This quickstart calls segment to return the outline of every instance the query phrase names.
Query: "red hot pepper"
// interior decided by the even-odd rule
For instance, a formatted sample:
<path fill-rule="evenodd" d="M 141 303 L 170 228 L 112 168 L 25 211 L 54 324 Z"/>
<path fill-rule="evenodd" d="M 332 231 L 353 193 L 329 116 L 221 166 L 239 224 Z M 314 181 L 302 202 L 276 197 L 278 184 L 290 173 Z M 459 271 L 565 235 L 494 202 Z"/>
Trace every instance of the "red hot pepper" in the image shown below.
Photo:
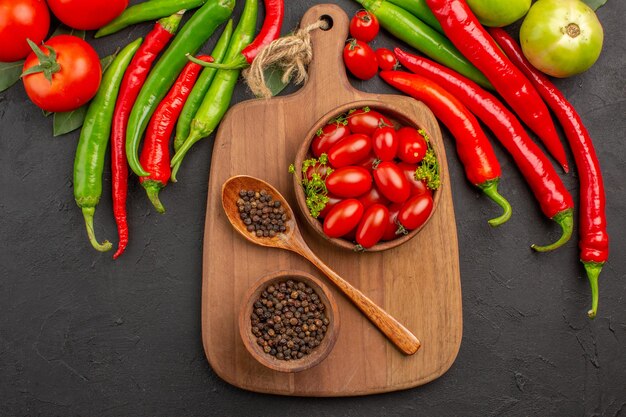
<path fill-rule="evenodd" d="M 136 98 L 148 74 L 152 64 L 161 50 L 165 47 L 176 31 L 182 17 L 180 12 L 169 17 L 161 19 L 156 23 L 152 31 L 148 34 L 131 61 L 126 71 L 120 87 L 113 118 L 111 130 L 112 195 L 113 199 L 113 211 L 118 230 L 119 239 L 118 248 L 113 257 L 117 259 L 124 251 L 128 242 L 128 230 L 126 206 L 128 179 L 128 168 L 125 150 L 126 133 L 128 118 Z"/>
<path fill-rule="evenodd" d="M 570 239 L 573 229 L 573 199 L 548 159 L 538 146 L 530 138 L 517 118 L 491 94 L 467 78 L 441 65 L 422 57 L 409 54 L 397 48 L 393 51 L 402 66 L 412 72 L 426 77 L 440 85 L 465 105 L 468 109 L 488 126 L 502 144 L 512 156 L 538 201 L 544 214 L 558 223 L 563 231 L 561 238 L 553 244 L 542 247 L 534 246 L 535 249 L 552 250 L 564 245 Z"/>
<path fill-rule="evenodd" d="M 569 169 L 563 145 L 560 141 L 547 107 L 531 83 L 516 66 L 512 64 L 505 54 L 500 50 L 469 8 L 465 0 L 426 0 L 428 5 L 441 25 L 446 35 L 465 57 L 479 69 L 488 79 L 497 91 L 519 116 L 541 139 L 550 153 L 556 159 L 567 173 Z"/>
<path fill-rule="evenodd" d="M 496 226 L 501 225 L 510 218 L 512 210 L 508 201 L 498 193 L 497 186 L 502 172 L 493 149 L 475 117 L 470 113 L 468 109 L 451 94 L 432 81 L 419 75 L 398 71 L 382 71 L 379 75 L 392 86 L 420 101 L 424 102 L 451 132 L 455 139 L 457 151 L 465 170 L 468 180 L 479 188 L 491 199 L 502 207 L 504 211 L 502 215 L 489 221 L 489 225 Z"/>
<path fill-rule="evenodd" d="M 150 200 L 158 212 L 163 213 L 165 210 L 158 197 L 159 192 L 169 181 L 171 175 L 169 141 L 177 120 L 199 74 L 202 67 L 196 63 L 190 61 L 185 66 L 172 87 L 156 109 L 148 125 L 140 158 L 140 164 L 151 174 L 140 178 L 140 182 L 145 189 Z M 213 57 L 203 55 L 196 58 L 202 61 L 213 62 Z"/>
<path fill-rule="evenodd" d="M 566 137 L 573 152 L 575 162 L 580 180 L 580 193 L 579 238 L 580 258 L 585 268 L 590 283 L 592 294 L 592 307 L 587 314 L 591 319 L 597 315 L 598 301 L 598 278 L 603 265 L 607 261 L 609 252 L 609 239 L 605 211 L 605 192 L 600 167 L 591 138 L 578 113 L 559 90 L 550 82 L 548 78 L 533 67 L 524 56 L 518 44 L 504 31 L 500 29 L 494 29 L 489 32 L 514 64 L 520 68 L 532 82 L 548 105 L 556 115 L 564 130 Z"/>

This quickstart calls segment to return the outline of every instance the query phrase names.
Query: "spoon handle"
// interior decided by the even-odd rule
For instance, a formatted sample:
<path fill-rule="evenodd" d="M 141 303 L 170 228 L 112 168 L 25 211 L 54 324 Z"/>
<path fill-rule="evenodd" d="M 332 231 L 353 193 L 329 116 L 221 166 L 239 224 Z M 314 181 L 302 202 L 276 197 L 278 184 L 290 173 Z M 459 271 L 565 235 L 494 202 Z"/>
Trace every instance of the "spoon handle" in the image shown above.
<path fill-rule="evenodd" d="M 377 305 L 365 295 L 341 277 L 313 253 L 304 241 L 300 241 L 292 247 L 293 250 L 307 259 L 326 275 L 345 296 L 350 299 L 353 303 L 392 343 L 406 355 L 412 355 L 420 348 L 421 344 L 419 340 L 407 329 L 389 314 Z"/>

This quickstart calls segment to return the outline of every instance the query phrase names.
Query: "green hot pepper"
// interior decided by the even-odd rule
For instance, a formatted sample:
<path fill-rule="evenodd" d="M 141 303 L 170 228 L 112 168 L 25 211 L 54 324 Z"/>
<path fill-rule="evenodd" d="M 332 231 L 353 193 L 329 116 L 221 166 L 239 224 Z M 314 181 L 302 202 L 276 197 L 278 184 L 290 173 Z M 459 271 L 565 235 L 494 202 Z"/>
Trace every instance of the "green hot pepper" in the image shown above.
<path fill-rule="evenodd" d="M 139 176 L 148 176 L 149 174 L 140 164 L 138 154 L 139 145 L 150 118 L 158 105 L 164 97 L 187 62 L 186 54 L 194 55 L 213 33 L 219 25 L 225 22 L 230 16 L 234 7 L 235 0 L 208 0 L 189 20 L 179 32 L 153 68 L 145 82 L 136 100 L 129 117 L 127 129 L 126 153 L 129 165 L 135 174 Z"/>
<path fill-rule="evenodd" d="M 241 69 L 219 69 L 204 99 L 192 121 L 190 133 L 183 144 L 173 157 L 171 163 L 172 168 L 180 163 L 191 147 L 199 140 L 210 135 L 218 125 L 228 109 Z M 241 19 L 234 32 L 223 62 L 229 62 L 237 56 L 253 40 L 256 26 L 258 0 L 246 0 Z M 188 55 L 190 60 L 204 66 L 206 63 Z"/>
<path fill-rule="evenodd" d="M 82 209 L 89 239 L 94 248 L 100 251 L 106 251 L 112 248 L 111 242 L 106 241 L 101 244 L 96 240 L 93 225 L 93 217 L 102 192 L 102 176 L 105 156 L 111 129 L 111 124 L 119 88 L 126 69 L 135 53 L 143 41 L 141 37 L 125 47 L 116 57 L 104 74 L 98 92 L 91 102 L 87 111 L 77 147 L 74 165 L 74 194 L 77 205 Z"/>
<path fill-rule="evenodd" d="M 202 102 L 217 72 L 217 69 L 211 68 L 204 68 L 189 95 L 187 99 L 177 122 L 174 144 L 174 150 L 177 151 L 181 148 L 191 129 L 191 122 Z M 230 19 L 221 36 L 215 46 L 211 54 L 215 62 L 220 63 L 226 54 L 233 31 L 233 23 Z M 181 164 L 177 164 L 173 169 L 171 175 L 171 181 L 176 183 L 176 174 Z"/>
<path fill-rule="evenodd" d="M 398 6 L 407 11 L 422 21 L 426 23 L 431 27 L 439 32 L 443 34 L 443 30 L 440 24 L 428 6 L 425 0 L 388 0 L 389 2 L 394 4 Z"/>

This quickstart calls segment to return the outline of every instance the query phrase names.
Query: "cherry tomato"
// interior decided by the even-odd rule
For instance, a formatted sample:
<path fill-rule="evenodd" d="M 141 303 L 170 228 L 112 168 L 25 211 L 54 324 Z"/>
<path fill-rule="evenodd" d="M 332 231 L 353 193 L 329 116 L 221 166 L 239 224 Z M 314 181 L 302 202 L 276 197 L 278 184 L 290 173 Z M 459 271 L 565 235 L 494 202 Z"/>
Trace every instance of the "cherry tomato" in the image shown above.
<path fill-rule="evenodd" d="M 378 65 L 375 53 L 374 52 L 369 45 L 359 40 L 351 39 L 346 45 L 343 51 L 343 56 L 344 62 L 349 71 L 356 77 L 363 80 L 367 80 L 375 76 L 378 71 Z"/>
<path fill-rule="evenodd" d="M 432 190 L 429 189 L 424 181 L 415 178 L 415 172 L 417 168 L 417 165 L 401 162 L 397 164 L 402 171 L 409 182 L 411 189 L 411 196 L 423 194 L 427 193 L 432 195 Z"/>
<path fill-rule="evenodd" d="M 382 161 L 392 161 L 396 156 L 398 145 L 398 139 L 397 134 L 394 128 L 390 126 L 385 126 L 378 128 L 373 132 L 372 139 L 372 145 L 375 155 Z"/>
<path fill-rule="evenodd" d="M 379 22 L 375 15 L 365 10 L 359 10 L 350 21 L 349 30 L 352 37 L 364 42 L 370 42 L 376 37 L 379 31 Z"/>
<path fill-rule="evenodd" d="M 375 51 L 377 58 L 378 64 L 380 69 L 385 71 L 389 70 L 393 70 L 397 68 L 398 64 L 396 57 L 392 51 L 386 48 L 379 48 Z"/>
<path fill-rule="evenodd" d="M 369 136 L 362 134 L 353 134 L 343 139 L 331 147 L 328 153 L 328 160 L 332 167 L 337 168 L 351 165 L 355 165 L 367 158 L 372 149 L 372 144 Z"/>
<path fill-rule="evenodd" d="M 349 129 L 345 125 L 337 123 L 332 123 L 325 126 L 319 131 L 318 131 L 311 144 L 311 150 L 315 157 L 319 157 L 323 153 L 327 152 L 331 147 L 342 139 L 348 136 L 350 133 Z"/>
<path fill-rule="evenodd" d="M 49 6 L 56 17 L 64 24 L 72 28 L 84 30 L 92 30 L 100 28 L 122 13 L 128 4 L 128 0 L 47 0 Z"/>
<path fill-rule="evenodd" d="M 353 242 L 356 240 L 356 232 L 358 225 L 350 231 L 341 237 L 344 239 Z"/>
<path fill-rule="evenodd" d="M 371 206 L 375 204 L 381 204 L 385 205 L 389 204 L 389 200 L 381 193 L 374 184 L 370 190 L 370 191 L 358 198 L 363 205 L 366 210 Z"/>
<path fill-rule="evenodd" d="M 400 168 L 395 163 L 386 161 L 388 162 L 381 162 L 372 174 L 377 187 L 386 198 L 395 203 L 401 203 L 407 200 L 410 195 L 410 185 Z"/>
<path fill-rule="evenodd" d="M 394 203 L 388 206 L 389 213 L 388 218 L 386 224 L 386 228 L 384 233 L 381 239 L 387 241 L 393 240 L 399 237 L 400 235 L 396 233 L 398 229 L 398 224 L 396 223 L 397 217 L 399 212 L 402 207 L 402 203 Z"/>
<path fill-rule="evenodd" d="M 61 112 L 73 110 L 88 102 L 96 93 L 100 84 L 102 73 L 99 58 L 94 49 L 85 41 L 75 36 L 67 35 L 59 35 L 48 40 L 45 45 L 54 49 L 57 55 L 57 61 L 60 67 L 59 71 L 52 74 L 52 82 L 45 78 L 44 74 L 40 72 L 26 75 L 22 77 L 25 89 L 29 97 L 36 105 L 44 110 L 52 112 Z M 23 67 L 24 71 L 40 63 L 33 51 L 26 59 Z M 39 48 L 48 56 L 50 52 L 43 46 Z"/>
<path fill-rule="evenodd" d="M 381 240 L 386 229 L 389 215 L 389 211 L 386 206 L 379 204 L 375 204 L 368 208 L 364 213 L 357 228 L 356 235 L 356 242 L 364 248 L 366 249 L 372 247 Z"/>
<path fill-rule="evenodd" d="M 397 154 L 398 158 L 407 163 L 419 163 L 424 157 L 428 148 L 424 137 L 419 133 L 417 129 L 410 127 L 404 127 L 398 130 L 398 152 Z"/>
<path fill-rule="evenodd" d="M 326 185 L 329 192 L 339 197 L 350 198 L 359 196 L 369 191 L 372 185 L 372 177 L 368 171 L 365 168 L 357 166 L 349 166 L 336 169 L 326 179 Z"/>
<path fill-rule="evenodd" d="M 347 119 L 348 123 L 348 127 L 352 133 L 362 133 L 371 136 L 376 129 L 384 125 L 393 126 L 390 120 L 377 111 L 371 110 L 358 109 L 348 115 Z"/>
<path fill-rule="evenodd" d="M 329 193 L 328 192 L 327 196 L 329 200 L 323 210 L 319 213 L 318 217 L 323 219 L 324 218 L 325 218 L 329 211 L 338 203 L 344 200 Z"/>
<path fill-rule="evenodd" d="M 28 38 L 36 44 L 40 44 L 46 36 L 48 32 L 50 24 L 50 16 L 45 0 L 0 0 L 0 62 L 12 62 L 25 58 L 32 50 L 26 40 Z"/>
<path fill-rule="evenodd" d="M 324 233 L 331 238 L 336 238 L 344 236 L 357 226 L 363 214 L 364 210 L 362 205 L 357 199 L 347 199 L 336 204 L 329 212 L 324 220 L 323 227 Z"/>
<path fill-rule="evenodd" d="M 369 156 L 357 165 L 366 168 L 370 174 L 373 170 L 374 164 L 377 160 L 376 156 L 373 152 L 368 155 Z"/>
<path fill-rule="evenodd" d="M 425 223 L 432 211 L 433 205 L 432 197 L 428 194 L 423 194 L 414 196 L 404 203 L 398 214 L 397 221 L 401 225 L 407 230 L 412 230 L 416 229 Z"/>
<path fill-rule="evenodd" d="M 312 180 L 312 177 L 315 172 L 324 178 L 328 169 L 328 165 L 322 165 L 318 163 L 315 164 L 315 165 L 308 168 L 306 172 L 306 176 L 309 181 Z"/>

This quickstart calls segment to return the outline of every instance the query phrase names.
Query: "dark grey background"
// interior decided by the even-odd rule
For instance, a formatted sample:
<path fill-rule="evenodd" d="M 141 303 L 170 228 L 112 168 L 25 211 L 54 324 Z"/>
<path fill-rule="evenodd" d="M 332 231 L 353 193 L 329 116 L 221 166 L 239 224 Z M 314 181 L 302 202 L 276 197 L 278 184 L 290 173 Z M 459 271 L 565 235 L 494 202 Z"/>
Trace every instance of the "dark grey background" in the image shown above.
<path fill-rule="evenodd" d="M 612 255 L 601 276 L 600 314 L 594 322 L 585 317 L 591 295 L 578 256 L 576 237 L 554 254 L 533 254 L 528 244 L 550 242 L 558 236 L 557 227 L 544 217 L 510 158 L 496 145 L 504 171 L 501 191 L 514 206 L 515 216 L 502 228 L 492 229 L 485 222 L 499 210 L 465 180 L 449 132 L 443 130 L 449 158 L 460 248 L 463 297 L 464 334 L 459 356 L 450 370 L 439 379 L 423 387 L 390 394 L 344 399 L 285 398 L 242 391 L 218 379 L 205 360 L 200 335 L 201 252 L 212 138 L 199 143 L 188 156 L 176 183 L 161 193 L 168 214 L 156 214 L 134 178 L 129 190 L 130 244 L 126 253 L 115 262 L 110 253 L 99 254 L 90 247 L 72 192 L 72 166 L 78 131 L 53 139 L 50 122 L 26 97 L 21 84 L 0 95 L 0 415 L 5 416 L 412 416 L 626 416 L 626 319 L 625 240 L 624 145 L 626 126 L 626 39 L 623 33 L 626 1 L 611 0 L 597 12 L 605 29 L 604 51 L 596 65 L 585 74 L 556 82 L 580 112 L 594 140 L 603 171 L 608 200 L 607 211 Z M 117 241 L 111 210 L 109 167 L 104 174 L 104 195 L 96 213 L 96 236 Z M 147 32 L 151 25 L 143 23 L 101 40 L 88 39 L 103 56 Z M 288 1 L 284 33 L 294 28 L 312 2 Z M 378 79 L 353 84 L 365 91 L 393 92 Z M 578 201 L 578 184 L 575 170 L 563 180 Z M 373 42 L 376 47 L 398 44 L 384 33 Z M 242 83 L 235 92 L 235 102 L 252 98 Z M 359 9 L 355 1 L 337 1 L 349 15 Z"/>

